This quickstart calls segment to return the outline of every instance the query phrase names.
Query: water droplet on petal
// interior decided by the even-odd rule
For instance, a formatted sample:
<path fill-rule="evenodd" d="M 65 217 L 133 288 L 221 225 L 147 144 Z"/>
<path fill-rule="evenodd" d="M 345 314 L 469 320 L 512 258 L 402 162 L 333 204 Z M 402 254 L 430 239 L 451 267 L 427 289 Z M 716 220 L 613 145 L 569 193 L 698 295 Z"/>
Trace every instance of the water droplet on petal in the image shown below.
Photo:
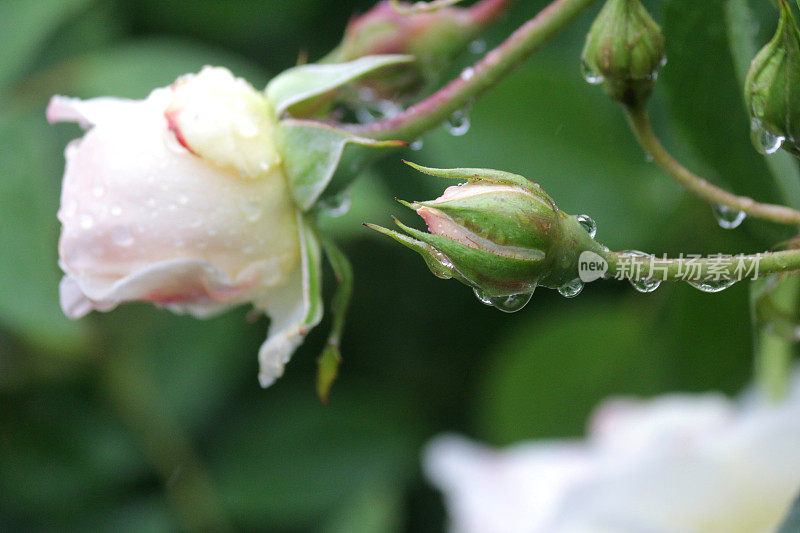
<path fill-rule="evenodd" d="M 94 224 L 94 220 L 92 216 L 87 214 L 85 214 L 80 216 L 80 227 L 85 230 L 88 230 L 92 228 Z"/>
<path fill-rule="evenodd" d="M 755 148 L 761 153 L 765 155 L 773 154 L 779 150 L 785 140 L 785 137 L 773 134 L 765 129 L 761 121 L 757 118 L 751 119 L 751 140 Z"/>
<path fill-rule="evenodd" d="M 558 288 L 558 292 L 563 296 L 567 298 L 572 298 L 578 296 L 582 291 L 584 287 L 584 283 L 580 279 L 576 279 Z"/>
<path fill-rule="evenodd" d="M 410 149 L 414 151 L 418 151 L 422 149 L 423 147 L 423 141 L 420 139 L 415 140 L 417 141 L 412 142 L 409 146 Z"/>
<path fill-rule="evenodd" d="M 238 117 L 236 121 L 234 126 L 236 133 L 240 136 L 244 138 L 253 138 L 259 133 L 259 129 L 257 124 L 251 119 L 247 117 Z"/>
<path fill-rule="evenodd" d="M 577 221 L 587 232 L 591 238 L 595 238 L 597 231 L 597 224 L 592 218 L 587 215 L 579 215 L 575 217 Z"/>
<path fill-rule="evenodd" d="M 512 295 L 490 298 L 490 303 L 499 310 L 508 313 L 513 313 L 521 310 L 530 302 L 533 292 L 529 293 L 523 293 Z"/>
<path fill-rule="evenodd" d="M 447 120 L 445 126 L 449 133 L 454 136 L 460 136 L 464 135 L 469 131 L 470 125 L 470 121 L 467 109 L 465 109 L 454 112 Z"/>
<path fill-rule="evenodd" d="M 98 198 L 102 197 L 105 193 L 105 189 L 103 185 L 101 184 L 97 184 L 92 188 L 92 193 L 94 197 Z"/>
<path fill-rule="evenodd" d="M 110 238 L 116 245 L 126 247 L 132 245 L 134 241 L 130 231 L 126 226 L 119 225 L 113 227 L 110 231 Z"/>
<path fill-rule="evenodd" d="M 604 81 L 604 77 L 599 73 L 593 70 L 583 61 L 581 64 L 581 73 L 583 77 L 589 84 L 596 85 L 601 83 Z"/>
<path fill-rule="evenodd" d="M 110 214 L 113 216 L 121 216 L 122 212 L 121 206 L 115 205 L 110 208 Z"/>
<path fill-rule="evenodd" d="M 487 46 L 485 41 L 481 39 L 477 39 L 479 40 L 472 41 L 469 46 L 469 51 L 474 54 L 481 54 L 485 52 Z"/>
<path fill-rule="evenodd" d="M 701 291 L 709 293 L 715 293 L 720 292 L 730 287 L 736 283 L 736 280 L 729 280 L 721 279 L 721 280 L 690 282 L 689 284 Z"/>
<path fill-rule="evenodd" d="M 263 213 L 263 209 L 261 205 L 257 202 L 253 201 L 247 201 L 241 204 L 241 208 L 245 215 L 246 219 L 250 222 L 255 222 L 260 219 Z"/>
<path fill-rule="evenodd" d="M 185 193 L 182 193 L 178 194 L 177 199 L 178 203 L 182 205 L 186 205 L 189 201 L 189 197 Z"/>
<path fill-rule="evenodd" d="M 492 306 L 493 302 L 491 298 L 486 295 L 480 289 L 474 288 L 473 287 L 473 291 L 476 297 L 479 301 L 485 305 Z"/>
<path fill-rule="evenodd" d="M 725 229 L 735 229 L 743 222 L 747 215 L 743 212 L 727 206 L 715 204 L 712 208 L 713 213 L 719 225 Z"/>

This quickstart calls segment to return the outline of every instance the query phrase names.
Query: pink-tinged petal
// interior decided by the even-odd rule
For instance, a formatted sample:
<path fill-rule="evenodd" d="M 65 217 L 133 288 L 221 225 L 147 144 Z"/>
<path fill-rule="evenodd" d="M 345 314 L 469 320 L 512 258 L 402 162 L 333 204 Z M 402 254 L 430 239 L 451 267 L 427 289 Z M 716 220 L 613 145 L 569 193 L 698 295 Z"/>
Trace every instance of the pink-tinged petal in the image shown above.
<path fill-rule="evenodd" d="M 51 123 L 64 122 L 75 122 L 85 129 L 104 121 L 117 120 L 123 120 L 127 115 L 137 112 L 141 106 L 141 102 L 132 100 L 109 97 L 104 97 L 86 100 L 56 95 L 51 98 L 46 111 L 47 120 Z"/>

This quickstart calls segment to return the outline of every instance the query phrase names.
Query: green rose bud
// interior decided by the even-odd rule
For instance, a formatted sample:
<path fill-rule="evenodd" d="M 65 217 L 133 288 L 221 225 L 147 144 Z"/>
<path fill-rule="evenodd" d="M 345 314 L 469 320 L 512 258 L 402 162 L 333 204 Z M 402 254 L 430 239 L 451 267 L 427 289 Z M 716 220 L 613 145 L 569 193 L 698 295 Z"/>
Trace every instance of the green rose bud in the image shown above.
<path fill-rule="evenodd" d="M 467 180 L 464 184 L 448 188 L 441 197 L 433 201 L 402 203 L 414 210 L 426 221 L 430 234 L 406 226 L 395 219 L 396 223 L 407 235 L 369 224 L 370 228 L 385 234 L 421 254 L 434 274 L 443 278 L 454 278 L 472 287 L 480 300 L 506 311 L 517 311 L 526 304 L 537 286 L 559 289 L 564 296 L 576 296 L 582 287 L 578 269 L 579 257 L 583 251 L 600 251 L 601 246 L 593 240 L 594 229 L 589 217 L 573 217 L 559 210 L 551 198 L 536 184 L 521 176 L 489 169 L 432 169 L 410 164 L 414 168 L 435 176 Z"/>
<path fill-rule="evenodd" d="M 665 42 L 659 26 L 651 17 L 639 0 L 608 0 L 590 29 L 582 55 L 584 75 L 588 82 L 595 84 L 603 83 L 606 91 L 613 99 L 625 105 L 634 106 L 643 104 L 653 91 L 659 68 L 665 64 Z"/>
<path fill-rule="evenodd" d="M 351 20 L 347 27 L 342 41 L 322 62 L 339 63 L 353 60 L 364 56 L 380 54 L 407 54 L 415 57 L 415 62 L 388 69 L 360 80 L 358 86 L 372 90 L 375 98 L 405 101 L 413 100 L 420 92 L 437 83 L 461 52 L 507 9 L 511 0 L 483 0 L 468 8 L 444 7 L 433 9 L 420 9 L 416 5 L 403 2 L 393 5 L 388 1 L 381 2 L 369 11 Z"/>
<path fill-rule="evenodd" d="M 751 116 L 754 145 L 763 153 L 773 153 L 782 146 L 796 156 L 800 155 L 800 33 L 788 1 L 780 0 L 780 17 L 777 30 L 773 38 L 756 56 L 753 60 L 746 80 L 745 95 Z"/>

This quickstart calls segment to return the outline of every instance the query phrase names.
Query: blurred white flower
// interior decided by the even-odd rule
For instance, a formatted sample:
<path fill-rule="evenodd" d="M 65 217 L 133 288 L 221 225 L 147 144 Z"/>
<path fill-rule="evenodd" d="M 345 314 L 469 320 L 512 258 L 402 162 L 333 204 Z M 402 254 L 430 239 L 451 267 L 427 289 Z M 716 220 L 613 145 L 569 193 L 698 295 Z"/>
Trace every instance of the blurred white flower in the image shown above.
<path fill-rule="evenodd" d="M 646 401 L 614 400 L 603 403 L 592 417 L 589 437 L 584 441 L 538 441 L 518 444 L 504 451 L 496 451 L 456 436 L 440 436 L 427 447 L 424 460 L 427 477 L 444 492 L 450 518 L 450 531 L 461 533 L 742 533 L 772 532 L 778 526 L 800 486 L 800 387 L 796 387 L 787 402 L 773 407 L 753 394 L 735 403 L 718 394 L 692 395 L 669 395 Z"/>
<path fill-rule="evenodd" d="M 262 384 L 266 386 L 283 373 L 283 367 L 305 331 L 302 323 L 308 302 L 304 302 L 302 258 L 302 222 L 290 196 L 274 134 L 275 117 L 265 96 L 225 69 L 206 67 L 199 74 L 185 76 L 168 88 L 156 89 L 142 102 L 105 97 L 86 101 L 56 96 L 51 101 L 46 114 L 51 122 L 75 121 L 88 130 L 83 137 L 68 144 L 59 218 L 63 226 L 59 246 L 60 263 L 65 274 L 61 286 L 61 305 L 66 315 L 77 319 L 92 310 L 107 311 L 126 301 L 145 301 L 204 318 L 248 301 L 272 317 L 271 332 L 260 353 Z"/>

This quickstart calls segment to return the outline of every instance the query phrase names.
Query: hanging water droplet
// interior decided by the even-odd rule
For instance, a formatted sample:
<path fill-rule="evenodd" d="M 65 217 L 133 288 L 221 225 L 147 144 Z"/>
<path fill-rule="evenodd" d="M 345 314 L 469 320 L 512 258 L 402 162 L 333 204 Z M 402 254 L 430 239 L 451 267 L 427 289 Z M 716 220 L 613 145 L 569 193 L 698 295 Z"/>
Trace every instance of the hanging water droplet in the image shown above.
<path fill-rule="evenodd" d="M 736 283 L 736 280 L 728 280 L 722 279 L 720 280 L 710 280 L 694 282 L 689 282 L 689 284 L 701 291 L 709 293 L 715 293 L 720 292 L 730 287 Z"/>
<path fill-rule="evenodd" d="M 481 39 L 477 39 L 479 40 L 472 41 L 469 46 L 469 51 L 474 54 L 483 54 L 486 50 L 486 42 Z"/>
<path fill-rule="evenodd" d="M 582 291 L 584 287 L 584 283 L 580 279 L 576 279 L 558 288 L 558 292 L 563 296 L 567 298 L 572 298 L 578 296 Z"/>
<path fill-rule="evenodd" d="M 416 141 L 412 142 L 409 146 L 410 149 L 414 151 L 418 151 L 422 149 L 423 147 L 423 143 L 422 139 L 417 139 Z"/>
<path fill-rule="evenodd" d="M 471 67 L 467 67 L 461 72 L 460 77 L 461 79 L 465 81 L 469 81 L 474 75 L 474 69 Z"/>
<path fill-rule="evenodd" d="M 583 77 L 589 84 L 596 85 L 602 83 L 604 79 L 603 75 L 591 69 L 585 62 L 581 62 L 581 73 Z"/>
<path fill-rule="evenodd" d="M 716 204 L 711 206 L 713 213 L 719 225 L 725 229 L 734 229 L 741 225 L 747 215 L 743 212 L 727 206 Z"/>
<path fill-rule="evenodd" d="M 530 302 L 533 292 L 529 293 L 523 293 L 505 296 L 489 298 L 490 304 L 499 310 L 508 313 L 513 313 L 521 310 Z"/>
<path fill-rule="evenodd" d="M 643 279 L 635 280 L 631 279 L 630 282 L 634 289 L 642 293 L 649 293 L 653 292 L 659 288 L 661 284 L 661 280 L 647 279 Z"/>
<path fill-rule="evenodd" d="M 491 298 L 486 295 L 479 289 L 473 287 L 473 292 L 478 300 L 485 305 L 492 306 L 494 304 Z"/>
<path fill-rule="evenodd" d="M 341 216 L 347 213 L 351 205 L 351 197 L 350 192 L 346 190 L 328 198 L 327 198 L 319 203 L 320 209 L 330 216 L 335 217 Z"/>
<path fill-rule="evenodd" d="M 110 238 L 116 245 L 126 247 L 132 245 L 134 241 L 132 235 L 130 231 L 126 226 L 119 225 L 113 227 L 110 231 Z"/>
<path fill-rule="evenodd" d="M 463 109 L 455 112 L 449 117 L 445 125 L 446 128 L 449 133 L 454 136 L 460 136 L 464 135 L 469 131 L 470 123 L 469 115 L 467 110 Z"/>
<path fill-rule="evenodd" d="M 644 293 L 649 293 L 653 292 L 659 288 L 662 282 L 663 281 L 656 279 L 648 278 L 646 279 L 629 279 L 629 281 L 635 290 Z M 637 257 L 651 257 L 651 254 L 636 250 L 627 250 L 624 254 Z"/>
<path fill-rule="evenodd" d="M 583 214 L 575 217 L 577 221 L 587 232 L 591 238 L 595 238 L 597 231 L 597 225 L 595 221 L 587 215 Z"/>
<path fill-rule="evenodd" d="M 403 111 L 402 107 L 396 103 L 389 100 L 374 100 L 362 99 L 360 106 L 355 109 L 356 120 L 360 123 L 365 124 L 393 117 Z"/>
<path fill-rule="evenodd" d="M 761 121 L 754 117 L 751 121 L 751 140 L 755 148 L 761 153 L 765 155 L 773 154 L 779 150 L 785 140 L 785 137 L 773 134 L 765 129 Z"/>

